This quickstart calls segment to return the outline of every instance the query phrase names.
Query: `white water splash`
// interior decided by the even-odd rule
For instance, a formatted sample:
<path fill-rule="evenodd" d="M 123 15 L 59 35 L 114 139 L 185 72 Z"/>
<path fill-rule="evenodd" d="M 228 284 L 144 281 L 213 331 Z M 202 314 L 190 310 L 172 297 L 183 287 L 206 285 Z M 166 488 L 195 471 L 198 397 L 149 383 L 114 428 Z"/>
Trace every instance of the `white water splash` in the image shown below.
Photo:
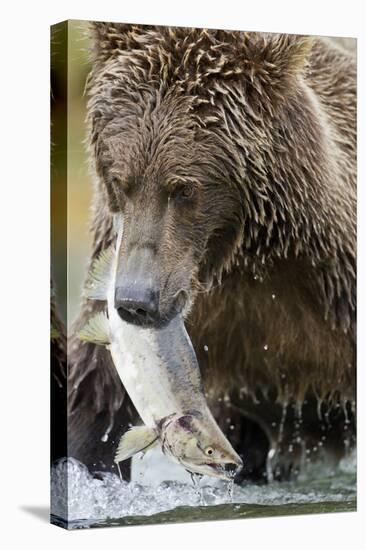
<path fill-rule="evenodd" d="M 312 472 L 312 478 L 306 477 L 294 482 L 275 482 L 265 485 L 253 484 L 235 485 L 228 492 L 228 482 L 205 477 L 201 480 L 199 493 L 193 485 L 189 475 L 180 467 L 175 472 L 160 465 L 159 457 L 155 456 L 155 468 L 146 469 L 142 476 L 143 467 L 138 471 L 135 464 L 133 479 L 130 483 L 119 479 L 118 475 L 110 473 L 101 473 L 99 479 L 94 477 L 83 464 L 72 458 L 60 460 L 52 469 L 51 481 L 52 485 L 52 514 L 71 522 L 82 521 L 82 526 L 110 518 L 120 518 L 128 516 L 149 516 L 181 506 L 213 506 L 222 504 L 269 505 L 302 504 L 328 502 L 340 502 L 356 498 L 356 461 L 355 453 L 340 463 L 339 470 L 330 477 L 324 477 L 324 469 Z M 177 471 L 181 480 L 173 479 Z M 155 470 L 153 479 L 149 474 Z M 166 480 L 162 481 L 163 470 Z"/>

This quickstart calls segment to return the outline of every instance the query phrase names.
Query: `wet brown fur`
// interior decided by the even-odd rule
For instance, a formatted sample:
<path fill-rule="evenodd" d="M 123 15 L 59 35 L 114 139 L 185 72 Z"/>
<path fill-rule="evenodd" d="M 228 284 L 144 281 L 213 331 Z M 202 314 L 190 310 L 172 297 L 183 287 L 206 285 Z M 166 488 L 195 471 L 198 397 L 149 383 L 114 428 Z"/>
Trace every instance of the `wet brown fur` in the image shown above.
<path fill-rule="evenodd" d="M 197 352 L 207 391 L 214 402 L 217 395 L 239 393 L 249 399 L 274 389 L 277 402 L 303 401 L 308 392 L 331 403 L 355 400 L 356 226 L 356 66 L 351 53 L 326 39 L 281 35 L 98 23 L 93 25 L 93 66 L 88 85 L 91 164 L 96 176 L 92 226 L 94 259 L 112 240 L 111 212 L 125 210 L 127 233 L 141 233 L 149 212 L 155 208 L 149 227 L 156 227 L 163 211 L 156 192 L 157 186 L 169 195 L 178 185 L 195 185 L 197 201 L 161 223 L 162 238 L 160 259 L 169 281 L 161 303 L 167 307 L 175 290 L 189 284 L 190 300 L 186 310 L 187 326 Z M 73 339 L 71 347 L 70 411 L 79 418 L 78 427 L 70 430 L 78 449 L 82 430 L 88 422 L 98 426 L 99 434 L 119 418 L 124 393 L 106 351 Z M 127 204 L 135 188 L 146 201 L 138 215 L 130 212 Z M 81 326 L 102 303 L 85 302 L 76 327 Z"/>

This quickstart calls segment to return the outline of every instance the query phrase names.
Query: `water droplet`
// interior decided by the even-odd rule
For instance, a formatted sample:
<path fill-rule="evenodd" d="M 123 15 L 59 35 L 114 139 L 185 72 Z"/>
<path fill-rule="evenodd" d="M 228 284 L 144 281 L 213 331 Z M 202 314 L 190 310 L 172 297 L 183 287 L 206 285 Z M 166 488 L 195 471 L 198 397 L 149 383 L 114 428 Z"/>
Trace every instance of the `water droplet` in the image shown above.
<path fill-rule="evenodd" d="M 206 345 L 204 345 L 203 348 L 206 353 L 208 352 L 208 346 Z"/>
<path fill-rule="evenodd" d="M 268 350 L 268 346 L 266 343 L 263 347 L 263 348 L 266 352 Z"/>
<path fill-rule="evenodd" d="M 271 448 L 268 453 L 267 455 L 266 466 L 266 474 L 267 480 L 269 483 L 273 482 L 274 478 L 273 464 L 272 462 L 276 452 L 274 448 Z"/>
<path fill-rule="evenodd" d="M 234 476 L 232 479 L 228 481 L 228 491 L 227 493 L 228 497 L 228 501 L 231 503 L 233 503 L 234 491 Z"/>
<path fill-rule="evenodd" d="M 271 296 L 273 301 L 274 299 L 275 301 L 276 296 L 277 295 L 273 294 Z"/>
<path fill-rule="evenodd" d="M 279 442 L 282 441 L 284 427 L 287 415 L 287 413 L 288 403 L 285 401 L 282 406 L 282 411 L 280 424 L 279 429 L 278 440 Z"/>
<path fill-rule="evenodd" d="M 117 466 L 119 477 L 121 482 L 123 482 L 123 479 L 119 464 L 119 463 L 116 464 Z"/>
<path fill-rule="evenodd" d="M 275 449 L 273 448 L 271 448 L 268 453 L 268 458 L 271 459 L 274 457 L 275 453 Z"/>
<path fill-rule="evenodd" d="M 113 422 L 111 422 L 108 426 L 104 434 L 101 438 L 101 441 L 105 443 L 106 442 L 108 441 L 109 435 L 111 431 L 113 426 Z"/>

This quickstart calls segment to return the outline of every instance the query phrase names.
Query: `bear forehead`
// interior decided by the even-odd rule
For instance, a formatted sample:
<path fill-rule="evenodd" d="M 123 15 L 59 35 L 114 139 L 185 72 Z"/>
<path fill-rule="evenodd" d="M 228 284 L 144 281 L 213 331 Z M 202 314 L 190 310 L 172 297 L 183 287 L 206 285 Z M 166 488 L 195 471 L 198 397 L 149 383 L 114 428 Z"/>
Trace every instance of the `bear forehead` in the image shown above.
<path fill-rule="evenodd" d="M 232 32 L 197 29 L 126 26 L 111 26 L 107 24 L 97 50 L 96 59 L 88 85 L 89 100 L 88 109 L 92 116 L 109 118 L 116 115 L 110 113 L 120 108 L 139 109 L 141 115 L 147 103 L 155 104 L 154 91 L 161 97 L 174 96 L 176 102 L 175 109 L 179 109 L 178 96 L 184 96 L 190 100 L 192 109 L 199 112 L 199 121 L 203 127 L 220 119 L 220 108 L 223 102 L 232 102 L 224 110 L 235 110 L 244 106 L 257 116 L 252 109 L 273 113 L 272 103 L 276 104 L 297 87 L 292 85 L 304 67 L 306 57 L 311 47 L 311 43 L 308 38 L 294 35 L 268 35 L 261 33 Z"/>
<path fill-rule="evenodd" d="M 150 89 L 146 94 L 138 96 L 137 100 L 127 94 L 114 104 L 109 106 L 105 116 L 101 118 L 97 138 L 97 156 L 107 164 L 113 164 L 113 168 L 121 174 L 130 175 L 143 173 L 147 170 L 184 178 L 189 174 L 192 179 L 200 179 L 210 166 L 213 173 L 223 173 L 222 158 L 222 144 L 219 139 L 219 135 L 210 131 L 209 127 L 202 128 L 202 122 L 193 111 L 191 98 L 169 94 L 162 96 Z M 221 162 L 221 171 L 216 163 Z"/>
<path fill-rule="evenodd" d="M 122 97 L 138 92 L 141 96 L 153 89 L 164 93 L 169 89 L 177 96 L 181 94 L 190 95 L 196 107 L 214 102 L 214 98 L 217 93 L 226 93 L 224 89 L 217 90 L 217 82 L 237 80 L 246 72 L 249 62 L 245 57 L 243 50 L 239 51 L 234 44 L 212 42 L 203 33 L 200 39 L 194 40 L 190 33 L 184 38 L 175 40 L 155 38 L 148 46 L 143 42 L 140 48 L 130 49 L 117 49 L 108 59 L 101 70 L 97 72 L 93 82 L 95 86 L 94 93 L 100 94 L 106 99 L 117 100 Z"/>
<path fill-rule="evenodd" d="M 174 187 L 189 182 L 198 187 L 207 179 L 216 180 L 218 175 L 223 179 L 227 179 L 221 157 L 217 154 L 214 146 L 204 142 L 193 141 L 193 137 L 183 133 L 180 135 L 174 132 L 174 126 L 169 134 L 162 137 L 149 129 L 136 127 L 130 134 L 124 130 L 104 139 L 99 137 L 99 161 L 107 167 L 109 174 L 131 183 L 141 181 L 141 179 L 155 181 L 164 181 L 165 185 Z"/>

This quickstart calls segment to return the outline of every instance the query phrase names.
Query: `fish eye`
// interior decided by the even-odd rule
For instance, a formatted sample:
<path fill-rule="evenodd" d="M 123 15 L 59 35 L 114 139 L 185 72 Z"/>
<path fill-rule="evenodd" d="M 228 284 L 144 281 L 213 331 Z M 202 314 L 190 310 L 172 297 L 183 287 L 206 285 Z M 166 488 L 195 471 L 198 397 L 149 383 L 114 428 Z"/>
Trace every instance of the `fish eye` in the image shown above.
<path fill-rule="evenodd" d="M 204 451 L 207 456 L 212 456 L 214 452 L 214 449 L 210 446 L 208 447 L 206 447 Z"/>

